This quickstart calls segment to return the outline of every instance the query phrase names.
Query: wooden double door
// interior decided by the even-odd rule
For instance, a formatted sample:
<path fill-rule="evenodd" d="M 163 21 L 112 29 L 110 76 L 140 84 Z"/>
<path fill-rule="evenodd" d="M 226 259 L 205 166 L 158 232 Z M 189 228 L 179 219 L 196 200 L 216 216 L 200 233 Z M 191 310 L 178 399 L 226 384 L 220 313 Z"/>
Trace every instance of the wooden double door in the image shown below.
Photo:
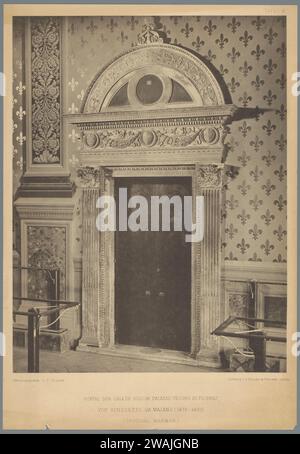
<path fill-rule="evenodd" d="M 185 241 L 185 231 L 174 231 L 171 221 L 171 231 L 167 232 L 160 231 L 124 231 L 120 232 L 118 228 L 116 232 L 115 267 L 115 338 L 117 344 L 132 345 L 189 352 L 191 345 L 191 244 Z M 151 214 L 150 207 L 151 196 L 181 196 L 183 206 L 183 197 L 192 194 L 191 178 L 148 178 L 120 178 L 115 180 L 115 196 L 118 201 L 119 188 L 126 188 L 128 198 L 135 196 L 142 196 L 147 199 L 149 206 L 149 227 Z M 133 210 L 127 209 L 128 217 Z"/>

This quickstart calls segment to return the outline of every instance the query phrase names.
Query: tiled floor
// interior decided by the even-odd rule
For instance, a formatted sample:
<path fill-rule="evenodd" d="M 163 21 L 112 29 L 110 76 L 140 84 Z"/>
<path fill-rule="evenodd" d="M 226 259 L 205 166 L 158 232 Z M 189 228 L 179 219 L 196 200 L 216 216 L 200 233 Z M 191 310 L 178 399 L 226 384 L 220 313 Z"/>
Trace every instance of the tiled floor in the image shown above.
<path fill-rule="evenodd" d="M 40 355 L 40 372 L 60 372 L 64 373 L 71 372 L 158 372 L 217 372 L 221 370 L 194 366 L 169 363 L 137 359 L 131 359 L 114 356 L 102 355 L 95 353 L 76 351 L 68 351 L 64 353 L 50 352 L 41 350 Z M 14 372 L 27 372 L 27 350 L 20 348 L 14 348 Z"/>

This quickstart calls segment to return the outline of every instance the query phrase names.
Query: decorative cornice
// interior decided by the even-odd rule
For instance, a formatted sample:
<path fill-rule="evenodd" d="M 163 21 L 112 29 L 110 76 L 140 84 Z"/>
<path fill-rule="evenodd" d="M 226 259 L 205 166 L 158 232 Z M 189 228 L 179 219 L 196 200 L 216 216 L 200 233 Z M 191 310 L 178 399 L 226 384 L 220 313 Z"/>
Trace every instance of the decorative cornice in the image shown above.
<path fill-rule="evenodd" d="M 62 220 L 70 221 L 73 217 L 74 203 L 61 198 L 42 199 L 34 198 L 21 198 L 15 201 L 15 206 L 20 219 L 29 219 Z"/>

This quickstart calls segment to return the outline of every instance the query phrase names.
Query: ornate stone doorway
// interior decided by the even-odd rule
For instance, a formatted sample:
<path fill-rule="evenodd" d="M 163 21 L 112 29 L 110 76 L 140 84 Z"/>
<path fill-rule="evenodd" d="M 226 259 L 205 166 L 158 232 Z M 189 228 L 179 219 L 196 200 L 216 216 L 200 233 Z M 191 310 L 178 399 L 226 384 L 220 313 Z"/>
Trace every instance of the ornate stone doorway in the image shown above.
<path fill-rule="evenodd" d="M 96 77 L 86 94 L 80 114 L 67 116 L 68 120 L 79 128 L 82 143 L 81 164 L 78 174 L 81 179 L 83 195 L 83 280 L 82 285 L 83 325 L 82 348 L 96 347 L 103 351 L 116 349 L 115 322 L 115 243 L 114 234 L 110 232 L 99 234 L 95 227 L 95 220 L 97 215 L 96 202 L 100 194 L 114 195 L 116 178 L 144 178 L 189 177 L 192 182 L 192 196 L 203 195 L 205 199 L 205 227 L 204 240 L 200 243 L 193 243 L 191 249 L 191 341 L 189 355 L 201 364 L 218 365 L 218 342 L 210 333 L 221 321 L 223 308 L 221 297 L 221 205 L 222 179 L 225 159 L 223 145 L 227 125 L 231 120 L 235 107 L 228 102 L 228 97 L 212 72 L 204 62 L 189 52 L 179 47 L 163 43 L 157 32 L 148 28 L 148 34 L 142 34 L 139 40 L 140 45 L 116 59 Z"/>

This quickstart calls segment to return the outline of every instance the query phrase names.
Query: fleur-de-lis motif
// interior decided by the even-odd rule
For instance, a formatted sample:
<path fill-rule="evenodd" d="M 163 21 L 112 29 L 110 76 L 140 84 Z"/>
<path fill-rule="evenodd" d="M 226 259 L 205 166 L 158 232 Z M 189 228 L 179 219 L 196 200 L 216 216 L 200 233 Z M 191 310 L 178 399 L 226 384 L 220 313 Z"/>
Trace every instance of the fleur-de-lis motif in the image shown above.
<path fill-rule="evenodd" d="M 262 260 L 263 259 L 259 258 L 257 253 L 256 252 L 254 253 L 253 254 L 251 258 L 249 258 L 249 261 L 256 262 L 261 262 Z"/>
<path fill-rule="evenodd" d="M 234 152 L 236 147 L 240 144 L 235 140 L 233 136 L 231 136 L 229 140 L 226 145 L 227 145 L 227 147 L 230 152 Z"/>
<path fill-rule="evenodd" d="M 259 199 L 257 195 L 255 195 L 254 199 L 252 199 L 249 201 L 250 207 L 251 205 L 255 212 L 256 211 L 263 205 L 263 200 Z"/>
<path fill-rule="evenodd" d="M 74 35 L 76 31 L 76 28 L 74 22 L 70 23 L 70 25 L 68 29 L 68 32 L 72 35 Z"/>
<path fill-rule="evenodd" d="M 83 100 L 84 96 L 85 93 L 83 89 L 82 89 L 78 95 L 77 93 L 77 100 L 78 98 L 81 102 Z"/>
<path fill-rule="evenodd" d="M 181 20 L 182 16 L 170 16 L 170 18 L 174 23 L 174 25 L 177 25 L 179 21 L 180 18 Z"/>
<path fill-rule="evenodd" d="M 260 89 L 264 84 L 264 80 L 261 79 L 259 75 L 257 75 L 254 81 L 251 82 L 251 84 L 258 92 Z"/>
<path fill-rule="evenodd" d="M 276 49 L 276 52 L 279 53 L 282 58 L 285 58 L 286 54 L 286 46 L 284 42 L 283 41 L 280 47 Z"/>
<path fill-rule="evenodd" d="M 246 121 L 243 121 L 242 126 L 241 126 L 238 128 L 241 133 L 243 137 L 246 137 L 248 133 L 252 129 L 251 126 L 248 125 Z"/>
<path fill-rule="evenodd" d="M 207 56 L 206 54 L 205 57 L 208 61 L 213 61 L 211 60 L 216 59 L 216 55 L 214 54 L 213 54 L 212 50 L 208 50 Z"/>
<path fill-rule="evenodd" d="M 192 46 L 198 51 L 196 52 L 200 52 L 201 47 L 206 43 L 202 40 L 201 39 L 199 35 L 196 38 L 196 40 L 192 42 Z"/>
<path fill-rule="evenodd" d="M 253 36 L 249 34 L 247 30 L 246 30 L 243 35 L 239 38 L 239 41 L 243 43 L 244 47 L 247 47 L 249 43 L 253 38 Z"/>
<path fill-rule="evenodd" d="M 237 199 L 235 199 L 233 193 L 230 197 L 230 199 L 226 200 L 226 207 L 231 210 L 233 210 L 238 207 L 239 204 Z"/>
<path fill-rule="evenodd" d="M 24 86 L 21 80 L 16 87 L 16 91 L 18 92 L 19 96 L 22 96 L 24 91 L 25 91 L 26 88 L 25 85 Z"/>
<path fill-rule="evenodd" d="M 74 101 L 68 109 L 69 112 L 73 114 L 77 112 L 78 112 L 78 108 L 75 104 Z"/>
<path fill-rule="evenodd" d="M 227 57 L 231 59 L 232 63 L 235 63 L 236 59 L 240 57 L 240 52 L 235 49 L 237 48 L 233 47 L 231 51 L 232 52 L 227 53 Z"/>
<path fill-rule="evenodd" d="M 119 36 L 117 38 L 118 42 L 119 41 L 123 44 L 127 39 L 128 41 L 128 36 L 123 32 L 125 31 L 121 31 Z"/>
<path fill-rule="evenodd" d="M 232 261 L 236 261 L 239 259 L 235 256 L 234 255 L 232 251 L 231 251 L 228 256 L 225 256 L 225 260 Z"/>
<path fill-rule="evenodd" d="M 21 131 L 17 137 L 16 136 L 16 140 L 20 145 L 21 146 L 22 146 L 26 140 L 26 135 L 25 137 Z"/>
<path fill-rule="evenodd" d="M 17 165 L 22 172 L 24 165 L 23 156 L 20 156 L 18 160 L 16 162 Z"/>
<path fill-rule="evenodd" d="M 287 142 L 283 134 L 281 134 L 280 138 L 275 141 L 275 145 L 278 146 L 279 150 L 282 152 L 284 152 L 286 149 Z"/>
<path fill-rule="evenodd" d="M 215 42 L 220 48 L 221 49 L 223 49 L 226 43 L 227 45 L 228 41 L 228 38 L 225 37 L 223 33 L 221 33 L 219 37 L 219 38 L 216 39 Z"/>
<path fill-rule="evenodd" d="M 267 64 L 266 64 L 262 67 L 269 73 L 267 74 L 272 74 L 275 69 L 277 68 L 277 65 L 278 64 L 274 63 L 272 59 L 269 59 Z"/>
<path fill-rule="evenodd" d="M 209 19 L 208 24 L 204 26 L 204 30 L 208 33 L 209 36 L 211 36 L 213 32 L 217 29 L 217 26 L 214 24 L 213 24 L 211 19 Z"/>
<path fill-rule="evenodd" d="M 234 227 L 235 226 L 231 223 L 225 230 L 225 233 L 227 233 L 230 239 L 233 239 L 236 233 L 238 233 L 238 229 Z"/>
<path fill-rule="evenodd" d="M 78 84 L 78 81 L 75 80 L 73 76 L 72 79 L 68 82 L 68 86 L 70 86 L 72 92 L 74 92 Z"/>
<path fill-rule="evenodd" d="M 284 74 L 281 74 L 280 78 L 276 79 L 276 83 L 279 84 L 280 88 L 283 90 L 285 88 L 286 84 L 286 78 Z"/>
<path fill-rule="evenodd" d="M 283 258 L 281 254 L 278 254 L 277 258 L 272 261 L 275 263 L 285 263 L 288 262 L 284 259 Z"/>
<path fill-rule="evenodd" d="M 246 92 L 245 91 L 241 97 L 239 97 L 239 102 L 242 103 L 243 107 L 247 107 L 249 103 L 250 101 L 251 103 L 252 97 Z"/>
<path fill-rule="evenodd" d="M 22 109 L 24 108 L 21 105 L 17 111 L 16 110 L 16 115 L 19 119 L 21 122 L 23 118 L 26 114 L 26 111 Z"/>
<path fill-rule="evenodd" d="M 134 31 L 136 25 L 138 25 L 139 21 L 133 16 L 132 15 L 128 21 L 127 20 L 127 25 L 129 26 L 132 31 Z"/>
<path fill-rule="evenodd" d="M 258 31 L 260 30 L 265 23 L 266 22 L 265 19 L 264 19 L 259 16 L 258 15 L 256 19 L 252 21 L 252 25 L 254 25 Z"/>
<path fill-rule="evenodd" d="M 75 143 L 79 138 L 78 132 L 77 134 L 76 131 L 73 127 L 70 134 L 68 134 L 69 139 L 71 139 L 72 143 Z"/>
<path fill-rule="evenodd" d="M 246 166 L 248 161 L 250 161 L 250 156 L 248 155 L 247 154 L 245 150 L 243 150 L 240 156 L 238 156 L 237 160 L 241 163 L 242 167 L 245 167 Z"/>
<path fill-rule="evenodd" d="M 280 211 L 284 210 L 283 209 L 287 204 L 287 199 L 286 201 L 281 193 L 280 195 L 277 200 L 276 200 L 273 202 L 276 207 L 277 205 L 278 210 Z"/>
<path fill-rule="evenodd" d="M 283 181 L 287 174 L 287 172 L 285 168 L 284 169 L 283 165 L 280 165 L 280 167 L 274 171 L 274 173 L 278 178 L 280 182 Z"/>
<path fill-rule="evenodd" d="M 69 160 L 71 167 L 75 167 L 73 168 L 77 167 L 78 163 L 79 163 L 79 159 L 74 155 L 76 154 L 72 154 L 71 158 Z"/>
<path fill-rule="evenodd" d="M 90 31 L 91 34 L 93 35 L 98 28 L 98 26 L 94 23 L 93 19 L 92 19 L 89 24 L 86 28 L 89 32 Z"/>
<path fill-rule="evenodd" d="M 240 219 L 242 225 L 245 225 L 250 218 L 251 218 L 250 214 L 247 213 L 245 209 L 243 209 L 242 212 L 237 215 L 237 219 Z"/>
<path fill-rule="evenodd" d="M 280 119 L 283 120 L 285 119 L 287 111 L 285 108 L 286 107 L 282 104 L 281 103 L 280 109 L 276 110 L 276 114 L 279 115 Z"/>
<path fill-rule="evenodd" d="M 261 49 L 260 45 L 258 44 L 255 49 L 256 50 L 251 51 L 251 55 L 255 56 L 257 61 L 259 61 L 261 56 L 265 54 L 265 50 Z"/>
<path fill-rule="evenodd" d="M 248 231 L 251 236 L 252 234 L 252 238 L 255 240 L 257 240 L 262 233 L 263 232 L 262 229 L 258 228 L 258 225 L 257 224 L 253 224 L 255 225 Z"/>
<path fill-rule="evenodd" d="M 249 172 L 249 175 L 254 178 L 253 179 L 256 183 L 259 179 L 259 177 L 263 175 L 263 171 L 258 168 L 260 167 L 256 166 L 255 167 L 255 168 Z"/>
<path fill-rule="evenodd" d="M 275 94 L 273 94 L 272 90 L 268 90 L 267 94 L 263 96 L 263 99 L 267 102 L 268 106 L 271 106 L 273 102 L 277 97 Z"/>
<path fill-rule="evenodd" d="M 227 24 L 227 27 L 230 28 L 233 34 L 236 33 L 237 28 L 240 27 L 241 23 L 238 21 L 236 17 L 232 17 L 232 18 L 231 22 Z"/>
<path fill-rule="evenodd" d="M 241 254 L 245 254 L 247 250 L 248 249 L 250 248 L 250 244 L 246 242 L 244 238 L 242 238 L 241 242 L 236 245 L 238 249 L 240 249 Z"/>
<path fill-rule="evenodd" d="M 247 61 L 245 61 L 243 65 L 244 66 L 239 67 L 239 71 L 245 76 L 243 77 L 247 77 L 249 72 L 254 68 L 250 65 L 249 66 Z"/>
<path fill-rule="evenodd" d="M 88 40 L 85 39 L 83 35 L 82 37 L 81 35 L 80 42 L 81 47 L 85 47 L 86 44 L 88 44 Z"/>
<path fill-rule="evenodd" d="M 254 147 L 255 152 L 258 152 L 260 148 L 263 144 L 264 142 L 257 136 L 255 136 L 255 139 L 250 141 L 250 143 L 249 143 L 251 147 Z"/>
<path fill-rule="evenodd" d="M 184 27 L 184 28 L 181 29 L 181 33 L 183 33 L 184 34 L 187 39 L 192 31 L 193 33 L 193 27 L 190 26 L 188 22 L 187 22 Z"/>
<path fill-rule="evenodd" d="M 262 188 L 265 192 L 267 196 L 271 196 L 269 195 L 273 192 L 272 191 L 276 189 L 276 186 L 272 184 L 270 179 L 267 179 L 266 183 L 260 187 L 262 187 Z"/>
<path fill-rule="evenodd" d="M 245 180 L 244 179 L 240 185 L 238 185 L 239 192 L 240 191 L 243 196 L 247 195 L 248 190 L 252 189 L 251 188 L 251 186 L 245 182 L 247 181 Z"/>
<path fill-rule="evenodd" d="M 108 30 L 109 29 L 112 34 L 116 26 L 118 25 L 117 22 L 116 23 L 112 17 L 107 25 Z"/>
<path fill-rule="evenodd" d="M 271 123 L 271 120 L 267 120 L 269 121 L 264 125 L 263 124 L 262 128 L 266 133 L 269 137 L 276 128 L 276 125 Z"/>
<path fill-rule="evenodd" d="M 262 250 L 263 250 L 265 255 L 269 255 L 272 250 L 274 250 L 274 245 L 270 243 L 271 242 L 267 239 L 264 244 L 263 244 L 260 246 Z"/>
<path fill-rule="evenodd" d="M 274 32 L 272 28 L 273 27 L 271 27 L 268 32 L 269 33 L 264 34 L 264 38 L 267 40 L 270 45 L 272 44 L 274 39 L 277 38 L 278 34 L 279 33 Z"/>
<path fill-rule="evenodd" d="M 275 216 L 271 213 L 269 209 L 267 209 L 265 213 L 265 214 L 262 215 L 261 218 L 264 222 L 266 225 L 270 225 L 271 223 L 275 218 Z"/>
<path fill-rule="evenodd" d="M 233 76 L 230 81 L 230 82 L 227 83 L 228 86 L 231 92 L 234 93 L 236 89 L 237 88 L 241 85 L 240 84 Z"/>
<path fill-rule="evenodd" d="M 267 153 L 267 154 L 262 156 L 262 160 L 266 162 L 267 167 L 271 167 L 270 166 L 275 159 L 276 159 L 276 155 L 272 154 L 272 153 L 269 149 Z"/>
<path fill-rule="evenodd" d="M 287 231 L 283 229 L 282 225 L 279 225 L 278 228 L 273 231 L 273 234 L 277 236 L 278 241 L 282 241 L 284 237 L 285 236 L 287 235 Z"/>
<path fill-rule="evenodd" d="M 223 76 L 229 72 L 228 69 L 223 66 L 223 64 L 221 64 L 219 68 L 219 71 L 222 76 Z"/>

